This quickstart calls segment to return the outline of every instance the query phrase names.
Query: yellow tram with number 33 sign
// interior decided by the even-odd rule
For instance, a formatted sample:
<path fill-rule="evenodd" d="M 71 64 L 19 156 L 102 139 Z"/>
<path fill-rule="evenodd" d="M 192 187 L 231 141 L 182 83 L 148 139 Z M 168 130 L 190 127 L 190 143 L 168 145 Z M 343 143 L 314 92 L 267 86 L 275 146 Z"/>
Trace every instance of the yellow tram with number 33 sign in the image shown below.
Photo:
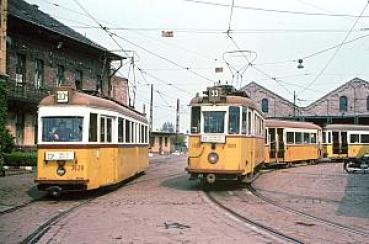
<path fill-rule="evenodd" d="M 189 137 L 189 146 L 188 165 L 186 169 L 191 175 L 191 179 L 201 179 L 207 183 L 213 183 L 217 180 L 237 180 L 249 182 L 254 178 L 255 173 L 262 162 L 264 162 L 264 120 L 262 114 L 258 111 L 254 102 L 243 92 L 237 91 L 233 86 L 227 85 L 218 85 L 220 86 L 209 87 L 203 97 L 197 96 L 191 100 L 191 133 Z"/>
<path fill-rule="evenodd" d="M 144 115 L 129 107 L 121 105 L 114 101 L 99 97 L 75 91 L 70 86 L 62 86 L 56 90 L 56 94 L 44 98 L 39 105 L 38 118 L 38 151 L 37 174 L 36 180 L 39 190 L 47 191 L 57 197 L 62 191 L 78 191 L 94 189 L 115 184 L 144 171 L 148 166 L 148 124 Z"/>

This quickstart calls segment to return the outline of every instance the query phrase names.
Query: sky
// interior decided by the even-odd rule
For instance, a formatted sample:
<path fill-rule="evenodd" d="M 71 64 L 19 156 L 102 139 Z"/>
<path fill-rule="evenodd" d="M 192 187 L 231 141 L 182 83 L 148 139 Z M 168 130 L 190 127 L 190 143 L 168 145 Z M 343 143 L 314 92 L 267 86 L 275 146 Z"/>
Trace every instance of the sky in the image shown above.
<path fill-rule="evenodd" d="M 239 89 L 253 80 L 291 101 L 295 90 L 298 106 L 305 106 L 341 85 L 356 77 L 369 81 L 369 11 L 368 2 L 364 0 L 345 1 L 341 0 L 285 0 L 281 1 L 265 0 L 137 0 L 25 0 L 30 3 L 39 5 L 40 9 L 101 45 L 123 56 L 134 56 L 134 67 L 128 62 L 120 69 L 119 74 L 129 79 L 131 95 L 136 91 L 135 105 L 137 110 L 142 111 L 143 103 L 149 110 L 150 91 L 149 84 L 154 84 L 154 129 L 159 129 L 166 120 L 175 124 L 176 118 L 176 98 L 180 99 L 180 126 L 182 133 L 189 129 L 189 103 L 191 98 L 216 82 L 232 84 Z M 161 31 L 173 31 L 173 37 L 161 37 Z M 99 25 L 106 27 L 113 34 L 111 38 Z M 298 59 L 302 59 L 304 68 L 298 69 Z M 217 67 L 223 67 L 223 73 L 214 72 Z"/>

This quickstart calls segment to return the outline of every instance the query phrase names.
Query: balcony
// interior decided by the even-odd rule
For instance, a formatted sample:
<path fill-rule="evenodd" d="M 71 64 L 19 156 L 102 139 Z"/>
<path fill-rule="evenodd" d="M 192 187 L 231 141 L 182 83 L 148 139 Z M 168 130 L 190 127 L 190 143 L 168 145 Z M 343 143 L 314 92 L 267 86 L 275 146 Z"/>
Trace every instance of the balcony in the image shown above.
<path fill-rule="evenodd" d="M 38 104 L 44 97 L 49 95 L 53 91 L 53 87 L 42 87 L 38 88 L 33 85 L 34 84 L 15 82 L 17 81 L 8 79 L 7 84 L 7 99 L 10 101 L 28 103 L 34 104 Z"/>

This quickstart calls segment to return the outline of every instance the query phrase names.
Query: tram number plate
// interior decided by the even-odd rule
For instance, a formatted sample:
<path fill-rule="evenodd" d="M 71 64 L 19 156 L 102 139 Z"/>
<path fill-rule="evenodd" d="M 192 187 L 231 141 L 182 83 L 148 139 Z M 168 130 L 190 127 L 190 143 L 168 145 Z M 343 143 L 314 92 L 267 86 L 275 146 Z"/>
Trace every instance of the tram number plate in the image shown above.
<path fill-rule="evenodd" d="M 201 142 L 220 143 L 225 143 L 225 135 L 223 134 L 205 134 L 201 136 Z"/>
<path fill-rule="evenodd" d="M 46 152 L 45 155 L 45 160 L 49 161 L 52 160 L 74 160 L 75 157 L 74 152 Z"/>

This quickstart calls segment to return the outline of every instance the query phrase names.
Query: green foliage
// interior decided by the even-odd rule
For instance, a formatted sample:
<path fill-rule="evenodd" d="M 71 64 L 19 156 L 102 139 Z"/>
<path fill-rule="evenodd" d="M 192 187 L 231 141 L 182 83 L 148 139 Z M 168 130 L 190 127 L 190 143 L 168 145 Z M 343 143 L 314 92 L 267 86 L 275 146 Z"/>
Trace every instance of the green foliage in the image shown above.
<path fill-rule="evenodd" d="M 15 148 L 15 139 L 10 133 L 8 130 L 5 130 L 3 134 L 3 136 L 2 141 L 3 139 L 2 147 L 3 153 L 11 153 Z"/>
<path fill-rule="evenodd" d="M 13 152 L 11 153 L 4 153 L 4 165 L 11 166 L 36 166 L 37 164 L 37 154 L 34 152 L 27 152 L 29 153 L 21 152 Z"/>

